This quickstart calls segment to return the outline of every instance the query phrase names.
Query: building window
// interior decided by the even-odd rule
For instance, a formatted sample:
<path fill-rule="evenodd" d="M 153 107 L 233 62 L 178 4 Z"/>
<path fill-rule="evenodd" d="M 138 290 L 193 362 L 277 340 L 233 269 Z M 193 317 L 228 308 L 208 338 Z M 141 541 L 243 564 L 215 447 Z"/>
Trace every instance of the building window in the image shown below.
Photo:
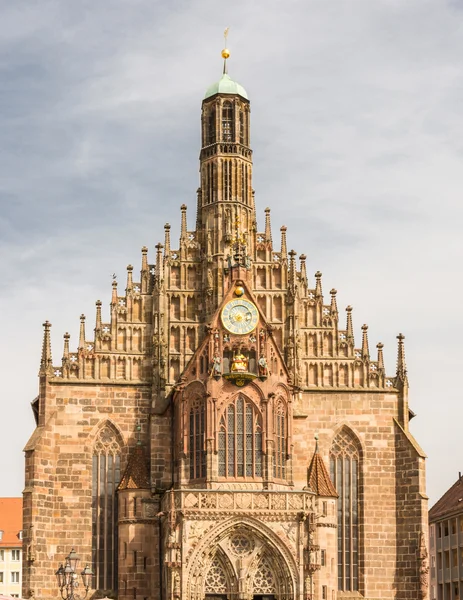
<path fill-rule="evenodd" d="M 94 447 L 92 477 L 92 559 L 95 576 L 94 585 L 96 589 L 107 590 L 117 590 L 117 550 L 118 546 L 117 531 L 117 487 L 120 482 L 120 446 L 116 432 L 109 424 L 99 431 Z"/>
<path fill-rule="evenodd" d="M 11 583 L 19 583 L 19 581 L 20 573 L 15 571 L 16 572 L 11 572 Z"/>
<path fill-rule="evenodd" d="M 18 549 L 13 549 L 11 552 L 12 561 L 19 561 L 20 559 L 20 550 Z"/>
<path fill-rule="evenodd" d="M 239 116 L 240 129 L 239 134 L 240 132 L 240 143 L 244 145 L 245 143 L 245 131 L 244 118 L 244 114 L 243 110 L 241 110 Z"/>
<path fill-rule="evenodd" d="M 220 427 L 218 439 L 219 444 L 218 461 L 218 468 L 219 476 L 226 477 L 262 477 L 262 433 L 261 416 L 253 403 L 239 396 L 236 401 L 227 407 L 220 421 Z"/>
<path fill-rule="evenodd" d="M 222 109 L 222 138 L 224 142 L 234 142 L 234 114 L 233 107 L 232 103 L 228 102 L 224 102 Z"/>
<path fill-rule="evenodd" d="M 216 135 L 215 130 L 216 129 L 215 122 L 216 117 L 215 110 L 211 108 L 210 114 L 209 112 L 207 127 L 206 142 L 207 144 L 211 144 L 215 143 L 216 139 Z"/>
<path fill-rule="evenodd" d="M 189 449 L 190 479 L 199 479 L 206 477 L 206 455 L 204 446 L 205 442 L 205 411 L 204 402 L 198 399 L 193 404 L 190 409 L 189 418 Z"/>
<path fill-rule="evenodd" d="M 326 566 L 326 550 L 322 549 L 321 552 L 321 562 L 320 560 L 321 566 Z"/>
<path fill-rule="evenodd" d="M 0 572 L 0 583 L 4 583 L 4 573 L 2 572 Z"/>
<path fill-rule="evenodd" d="M 358 591 L 358 552 L 359 542 L 358 538 L 359 498 L 360 450 L 358 442 L 345 427 L 337 435 L 333 441 L 330 453 L 330 467 L 331 477 L 339 496 L 337 501 L 338 541 L 338 590 L 343 591 Z"/>
<path fill-rule="evenodd" d="M 276 406 L 275 423 L 275 449 L 274 472 L 274 477 L 281 479 L 284 479 L 286 475 L 286 418 L 286 412 L 284 403 L 280 400 Z"/>
<path fill-rule="evenodd" d="M 4 550 L 2 549 L 0 549 L 0 561 L 4 561 Z"/>
<path fill-rule="evenodd" d="M 20 530 L 18 534 L 18 536 L 19 540 L 23 540 L 23 530 Z"/>

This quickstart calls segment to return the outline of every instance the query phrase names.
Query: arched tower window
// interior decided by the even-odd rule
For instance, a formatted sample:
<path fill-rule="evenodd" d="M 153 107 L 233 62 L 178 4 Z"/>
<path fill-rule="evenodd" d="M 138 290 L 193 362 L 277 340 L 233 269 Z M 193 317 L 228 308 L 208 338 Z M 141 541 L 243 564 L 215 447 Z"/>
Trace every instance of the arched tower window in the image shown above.
<path fill-rule="evenodd" d="M 239 117 L 239 123 L 240 131 L 239 129 L 240 138 L 240 142 L 241 144 L 245 144 L 245 129 L 244 118 L 244 114 L 243 110 L 240 110 Z"/>
<path fill-rule="evenodd" d="M 224 102 L 222 109 L 222 140 L 225 142 L 234 142 L 234 112 L 232 103 L 227 101 L 228 102 Z"/>
<path fill-rule="evenodd" d="M 101 590 L 117 590 L 117 561 L 118 555 L 117 524 L 118 520 L 117 499 L 117 488 L 120 482 L 120 457 L 121 449 L 116 431 L 108 423 L 99 431 L 94 445 L 93 454 L 92 479 L 92 560 L 95 577 L 94 587 Z"/>
<path fill-rule="evenodd" d="M 359 513 L 360 445 L 349 429 L 344 428 L 338 433 L 333 441 L 330 453 L 330 475 L 339 495 L 337 508 L 338 526 L 338 590 L 343 591 L 358 591 L 358 577 L 359 533 L 358 529 Z"/>
<path fill-rule="evenodd" d="M 287 442 L 286 435 L 287 428 L 285 404 L 281 400 L 276 404 L 275 417 L 275 442 L 274 477 L 281 479 L 286 478 L 286 448 Z"/>
<path fill-rule="evenodd" d="M 214 108 L 212 108 L 209 113 L 207 121 L 207 125 L 206 142 L 207 145 L 215 143 L 216 139 L 216 123 L 215 121 L 216 117 L 216 113 Z"/>
<path fill-rule="evenodd" d="M 205 411 L 204 402 L 198 399 L 191 405 L 189 415 L 189 445 L 188 450 L 190 470 L 190 479 L 199 479 L 206 477 L 206 455 L 204 446 L 205 426 Z"/>
<path fill-rule="evenodd" d="M 234 403 L 228 405 L 220 421 L 220 427 L 218 439 L 219 444 L 218 463 L 218 472 L 220 477 L 262 477 L 262 427 L 261 416 L 253 403 L 239 396 Z"/>

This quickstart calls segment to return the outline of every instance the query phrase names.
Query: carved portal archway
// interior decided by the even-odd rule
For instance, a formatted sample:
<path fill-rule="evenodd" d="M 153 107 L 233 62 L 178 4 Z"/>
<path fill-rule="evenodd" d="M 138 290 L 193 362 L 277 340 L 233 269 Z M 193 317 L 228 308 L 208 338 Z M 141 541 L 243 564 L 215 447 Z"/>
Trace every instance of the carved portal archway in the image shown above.
<path fill-rule="evenodd" d="M 202 600 L 206 597 L 221 597 L 230 600 L 246 599 L 251 600 L 255 597 L 272 596 L 277 600 L 294 600 L 297 587 L 298 572 L 293 551 L 265 524 L 248 517 L 234 518 L 220 524 L 208 533 L 192 554 L 186 567 L 184 587 L 187 591 L 186 598 L 190 600 Z"/>

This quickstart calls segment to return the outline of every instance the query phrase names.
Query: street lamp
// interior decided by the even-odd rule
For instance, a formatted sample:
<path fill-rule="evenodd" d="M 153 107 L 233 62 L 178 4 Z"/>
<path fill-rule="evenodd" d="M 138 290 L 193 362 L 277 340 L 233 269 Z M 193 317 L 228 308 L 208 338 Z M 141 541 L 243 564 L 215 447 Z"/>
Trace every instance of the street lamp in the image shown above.
<path fill-rule="evenodd" d="M 80 559 L 73 548 L 65 560 L 65 565 L 61 564 L 55 574 L 57 579 L 58 586 L 63 600 L 84 600 L 88 593 L 92 580 L 93 573 L 88 564 L 81 573 L 82 581 L 85 592 L 84 597 L 75 592 L 79 586 L 77 570 L 78 563 Z"/>

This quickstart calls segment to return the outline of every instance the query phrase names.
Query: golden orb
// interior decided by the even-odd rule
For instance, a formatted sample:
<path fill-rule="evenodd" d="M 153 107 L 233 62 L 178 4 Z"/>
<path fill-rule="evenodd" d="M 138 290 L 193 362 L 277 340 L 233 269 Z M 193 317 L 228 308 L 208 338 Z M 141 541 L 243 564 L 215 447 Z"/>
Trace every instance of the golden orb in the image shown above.
<path fill-rule="evenodd" d="M 244 288 L 242 286 L 238 285 L 235 289 L 234 291 L 235 295 L 239 297 L 243 295 L 244 293 Z"/>
<path fill-rule="evenodd" d="M 225 48 L 221 51 L 222 58 L 227 59 L 229 58 L 230 54 L 230 53 L 229 49 Z"/>

